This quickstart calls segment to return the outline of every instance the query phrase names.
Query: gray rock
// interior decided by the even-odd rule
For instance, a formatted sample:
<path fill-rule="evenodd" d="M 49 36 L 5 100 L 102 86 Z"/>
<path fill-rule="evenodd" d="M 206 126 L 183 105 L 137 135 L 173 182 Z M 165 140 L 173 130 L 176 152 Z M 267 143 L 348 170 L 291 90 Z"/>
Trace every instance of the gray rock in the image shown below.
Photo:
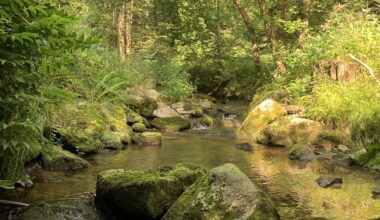
<path fill-rule="evenodd" d="M 315 157 L 315 155 L 311 148 L 310 148 L 308 144 L 307 144 L 299 143 L 301 144 L 297 144 L 292 147 L 288 154 L 289 159 L 294 160 L 298 160 L 304 162 L 308 162 L 314 159 Z"/>
<path fill-rule="evenodd" d="M 316 181 L 320 187 L 326 188 L 332 186 L 336 184 L 341 184 L 343 183 L 342 178 L 341 176 L 334 175 L 330 176 L 325 176 L 319 177 Z"/>

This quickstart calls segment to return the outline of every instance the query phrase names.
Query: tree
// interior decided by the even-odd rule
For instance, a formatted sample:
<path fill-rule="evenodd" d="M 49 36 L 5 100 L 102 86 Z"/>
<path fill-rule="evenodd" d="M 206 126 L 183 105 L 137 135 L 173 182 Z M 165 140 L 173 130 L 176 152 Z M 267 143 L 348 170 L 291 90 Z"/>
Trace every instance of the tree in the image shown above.
<path fill-rule="evenodd" d="M 260 57 L 259 46 L 258 48 L 257 38 L 255 30 L 245 9 L 240 0 L 233 0 L 233 1 L 241 16 L 248 31 L 248 32 L 252 47 L 252 55 L 254 62 L 256 66 L 257 71 L 260 72 L 261 70 Z"/>

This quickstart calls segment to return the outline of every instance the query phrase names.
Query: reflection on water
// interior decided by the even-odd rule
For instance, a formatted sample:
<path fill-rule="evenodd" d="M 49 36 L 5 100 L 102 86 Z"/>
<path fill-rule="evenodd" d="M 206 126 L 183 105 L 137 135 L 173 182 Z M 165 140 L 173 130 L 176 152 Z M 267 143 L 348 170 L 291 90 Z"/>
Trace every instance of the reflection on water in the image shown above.
<path fill-rule="evenodd" d="M 182 163 L 189 163 L 198 164 L 210 168 L 226 163 L 234 163 L 254 181 L 261 186 L 272 197 L 278 208 L 282 219 L 371 219 L 380 217 L 380 201 L 371 198 L 371 189 L 380 182 L 374 175 L 359 169 L 345 169 L 332 166 L 325 162 L 313 162 L 306 165 L 287 160 L 286 149 L 276 148 L 265 148 L 257 149 L 253 152 L 245 152 L 234 148 L 235 141 L 232 130 L 202 130 L 172 135 L 166 135 L 162 147 L 144 147 L 132 146 L 123 151 L 106 151 L 88 158 L 92 166 L 86 170 L 74 172 L 57 172 L 35 171 L 34 175 L 36 184 L 32 190 L 18 193 L 16 200 L 32 203 L 42 201 L 50 201 L 94 190 L 96 181 L 97 173 L 104 170 L 116 168 L 139 170 L 154 168 L 162 165 Z M 321 174 L 337 174 L 342 175 L 344 184 L 341 189 L 322 189 L 314 182 Z"/>

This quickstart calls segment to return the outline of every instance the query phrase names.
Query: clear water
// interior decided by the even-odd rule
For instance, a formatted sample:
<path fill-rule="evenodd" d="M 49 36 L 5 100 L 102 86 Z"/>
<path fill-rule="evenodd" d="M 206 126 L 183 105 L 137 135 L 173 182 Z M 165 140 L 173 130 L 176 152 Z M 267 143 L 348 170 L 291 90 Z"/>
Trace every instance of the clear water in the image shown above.
<path fill-rule="evenodd" d="M 189 163 L 198 164 L 210 168 L 227 163 L 232 163 L 236 165 L 271 196 L 278 208 L 282 219 L 372 219 L 380 217 L 380 200 L 371 199 L 371 190 L 376 184 L 380 184 L 377 174 L 368 172 L 360 168 L 346 169 L 330 165 L 328 161 L 316 161 L 306 165 L 288 160 L 286 154 L 288 150 L 281 148 L 266 148 L 256 149 L 252 152 L 246 152 L 235 148 L 234 130 L 218 129 L 193 131 L 178 134 L 166 135 L 161 147 L 147 147 L 131 146 L 122 151 L 106 151 L 88 158 L 92 166 L 85 170 L 73 172 L 50 172 L 38 170 L 32 174 L 36 177 L 34 189 L 18 192 L 16 197 L 11 198 L 19 201 L 33 203 L 44 201 L 53 201 L 65 197 L 79 195 L 84 192 L 93 192 L 95 188 L 97 173 L 101 171 L 116 168 L 139 170 L 154 168 L 163 165 L 182 163 Z M 342 174 L 344 184 L 341 189 L 324 189 L 319 187 L 314 180 L 323 174 Z"/>

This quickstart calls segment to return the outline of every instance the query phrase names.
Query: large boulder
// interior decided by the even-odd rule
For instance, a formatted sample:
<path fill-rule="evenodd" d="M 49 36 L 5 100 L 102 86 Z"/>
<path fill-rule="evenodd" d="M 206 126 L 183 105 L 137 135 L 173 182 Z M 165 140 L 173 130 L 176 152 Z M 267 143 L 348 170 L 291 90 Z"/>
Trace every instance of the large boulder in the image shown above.
<path fill-rule="evenodd" d="M 102 107 L 102 112 L 105 116 L 106 122 L 108 124 L 109 130 L 113 131 L 114 132 L 121 132 L 125 133 L 130 134 L 132 130 L 131 129 L 127 124 L 127 115 L 126 110 L 123 105 L 122 103 L 115 103 L 107 102 L 109 103 L 104 103 Z"/>
<path fill-rule="evenodd" d="M 318 122 L 307 119 L 290 116 L 279 118 L 279 119 L 265 127 L 257 138 L 257 142 L 261 144 L 267 145 L 282 146 L 289 147 L 294 145 L 298 143 L 306 143 L 313 142 L 319 135 L 321 131 L 321 126 Z"/>
<path fill-rule="evenodd" d="M 64 150 L 60 147 L 56 146 L 47 146 L 43 148 L 42 153 L 42 167 L 47 170 L 55 171 L 68 170 L 74 170 L 86 168 L 89 166 L 89 163 L 85 160 L 78 156 L 68 151 Z"/>
<path fill-rule="evenodd" d="M 125 108 L 125 109 L 127 120 L 126 120 L 128 125 L 132 125 L 136 123 L 141 123 L 147 126 L 149 126 L 147 119 L 146 119 L 130 108 L 128 107 Z"/>
<path fill-rule="evenodd" d="M 82 199 L 84 198 L 79 199 L 67 199 L 49 204 L 45 203 L 35 205 L 27 209 L 27 210 L 15 219 L 20 220 L 36 220 L 40 219 L 49 220 L 65 220 L 69 219 L 84 220 L 100 220 L 107 219 L 94 207 L 89 199 Z"/>
<path fill-rule="evenodd" d="M 174 132 L 186 130 L 191 128 L 191 122 L 188 120 L 181 117 L 169 117 L 167 118 L 155 118 L 151 123 L 153 126 L 161 130 L 163 130 L 169 132 Z"/>
<path fill-rule="evenodd" d="M 257 106 L 251 110 L 240 128 L 239 128 L 237 133 L 240 138 L 244 138 L 255 139 L 266 126 L 280 117 L 286 115 L 287 111 L 278 103 L 271 99 L 267 99 Z"/>
<path fill-rule="evenodd" d="M 205 220 L 212 219 L 216 220 L 227 219 L 255 219 L 259 220 L 263 219 L 268 220 L 275 219 L 279 219 L 279 216 L 274 205 L 267 195 L 262 191 L 244 174 L 233 164 L 225 164 L 225 165 L 212 169 L 211 172 L 200 178 L 187 190 L 183 193 L 171 207 L 162 219 L 166 220 L 177 219 L 196 219 Z"/>
<path fill-rule="evenodd" d="M 145 145 L 152 145 L 150 146 L 157 145 L 161 145 L 162 139 L 162 134 L 158 132 L 145 132 L 141 133 L 136 133 L 132 136 L 132 140 L 135 144 L 144 146 Z"/>
<path fill-rule="evenodd" d="M 197 178 L 205 173 L 203 169 L 196 166 L 188 165 L 179 165 L 175 167 L 165 166 L 155 170 L 143 171 L 119 170 L 112 170 L 101 172 L 98 176 L 96 190 L 96 202 L 100 207 L 109 212 L 121 212 L 126 217 L 132 218 L 155 219 L 162 216 L 166 211 L 182 193 L 186 188 L 195 182 Z"/>
<path fill-rule="evenodd" d="M 74 153 L 79 153 L 88 154 L 97 151 L 100 145 L 100 140 L 104 131 L 106 130 L 107 125 L 102 114 L 100 114 L 98 109 L 91 104 L 86 102 L 81 102 L 79 103 L 69 103 L 61 106 L 59 111 L 53 113 L 50 122 L 50 127 L 54 128 L 61 137 L 63 144 L 63 148 Z"/>
<path fill-rule="evenodd" d="M 126 106 L 130 107 L 136 111 L 136 112 L 145 117 L 149 118 L 153 118 L 154 116 L 153 112 L 157 109 L 159 101 L 159 96 L 158 92 L 152 89 L 147 89 L 140 87 L 135 89 L 131 92 L 135 94 L 128 95 L 125 97 L 124 102 Z"/>

